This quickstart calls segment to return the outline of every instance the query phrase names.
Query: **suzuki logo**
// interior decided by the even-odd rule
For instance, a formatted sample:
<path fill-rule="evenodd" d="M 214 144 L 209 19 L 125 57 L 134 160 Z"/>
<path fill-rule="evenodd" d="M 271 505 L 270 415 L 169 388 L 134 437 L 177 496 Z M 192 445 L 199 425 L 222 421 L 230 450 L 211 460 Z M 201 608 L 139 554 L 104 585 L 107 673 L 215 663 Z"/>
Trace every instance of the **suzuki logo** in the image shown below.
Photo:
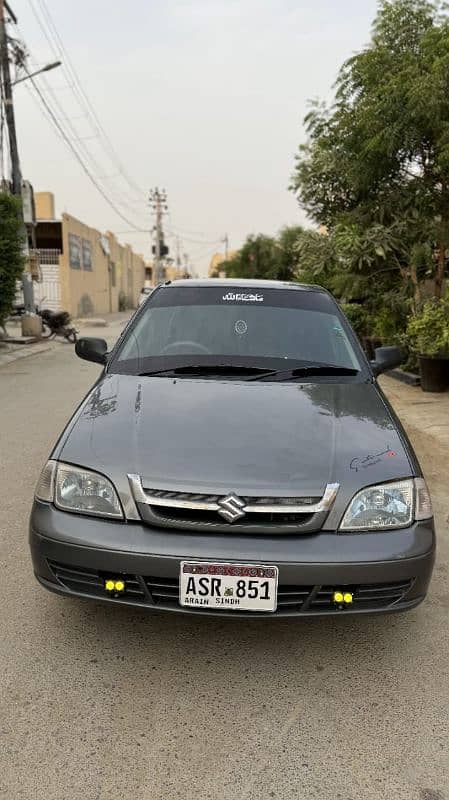
<path fill-rule="evenodd" d="M 245 503 L 240 498 L 233 494 L 227 496 L 218 500 L 218 505 L 222 507 L 217 512 L 229 522 L 232 523 L 245 516 Z"/>

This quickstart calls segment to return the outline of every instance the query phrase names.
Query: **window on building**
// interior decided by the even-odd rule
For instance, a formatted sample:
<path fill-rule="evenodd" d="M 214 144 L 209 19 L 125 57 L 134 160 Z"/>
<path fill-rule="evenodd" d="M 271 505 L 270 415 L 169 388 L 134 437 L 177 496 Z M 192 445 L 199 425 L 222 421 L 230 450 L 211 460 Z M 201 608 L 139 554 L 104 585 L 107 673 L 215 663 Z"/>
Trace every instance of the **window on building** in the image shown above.
<path fill-rule="evenodd" d="M 72 269 L 81 269 L 81 238 L 73 234 L 69 233 L 68 235 L 69 253 L 69 264 Z"/>
<path fill-rule="evenodd" d="M 92 256 L 92 251 L 91 242 L 88 240 L 82 238 L 82 251 L 83 269 L 87 271 L 92 271 L 93 267 Z"/>
<path fill-rule="evenodd" d="M 116 287 L 116 266 L 115 262 L 111 261 L 110 262 L 110 275 L 111 287 Z"/>

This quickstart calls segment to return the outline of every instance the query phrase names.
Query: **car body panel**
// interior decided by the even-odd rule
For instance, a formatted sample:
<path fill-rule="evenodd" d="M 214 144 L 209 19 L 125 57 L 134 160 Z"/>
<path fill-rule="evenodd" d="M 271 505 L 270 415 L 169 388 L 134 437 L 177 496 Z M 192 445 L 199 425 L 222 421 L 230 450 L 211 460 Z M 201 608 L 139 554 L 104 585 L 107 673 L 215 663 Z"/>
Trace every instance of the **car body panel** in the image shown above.
<path fill-rule="evenodd" d="M 271 564 L 279 566 L 279 579 L 283 584 L 315 586 L 312 594 L 324 584 L 352 586 L 405 580 L 411 584 L 400 601 L 383 611 L 415 607 L 426 595 L 435 556 L 435 535 L 433 519 L 417 522 L 406 528 L 386 531 L 341 533 L 338 529 L 348 504 L 359 490 L 375 484 L 422 476 L 419 464 L 402 426 L 380 388 L 352 330 L 347 333 L 361 362 L 361 371 L 356 377 L 318 376 L 312 379 L 246 381 L 242 378 L 142 376 L 109 371 L 124 338 L 145 309 L 143 305 L 124 329 L 95 385 L 81 403 L 53 449 L 51 458 L 103 473 L 113 482 L 125 513 L 125 520 L 112 520 L 61 511 L 48 503 L 34 501 L 30 522 L 30 543 L 35 574 L 45 587 L 64 594 L 75 594 L 54 577 L 51 561 L 99 572 L 131 573 L 143 585 L 148 574 L 176 581 L 182 560 L 219 561 L 244 564 Z M 142 520 L 131 492 L 128 475 L 140 475 L 146 488 L 179 492 L 278 498 L 322 497 L 327 484 L 339 484 L 338 495 L 319 531 L 276 535 L 258 530 L 219 532 L 158 527 Z M 275 288 L 322 293 L 321 288 L 272 282 L 222 280 L 213 285 Z M 163 602 L 157 609 L 199 613 L 203 612 Z M 176 281 L 176 286 L 211 286 L 211 281 Z M 149 592 L 144 601 L 134 604 L 155 607 Z M 166 284 L 154 291 L 171 291 Z M 307 605 L 299 613 L 307 613 Z"/>
<path fill-rule="evenodd" d="M 266 536 L 243 535 L 233 536 L 231 525 L 228 535 L 171 531 L 146 525 L 141 522 L 123 522 L 65 513 L 49 504 L 36 501 L 33 507 L 31 525 L 32 531 L 46 538 L 96 550 L 128 551 L 137 554 L 168 557 L 178 559 L 204 559 L 207 552 L 207 560 L 228 560 L 238 563 L 265 563 L 288 564 L 294 562 L 305 564 L 333 563 L 338 564 L 381 562 L 419 557 L 434 549 L 434 531 L 432 521 L 422 521 L 402 530 L 364 533 L 339 534 L 334 531 L 320 532 L 306 536 L 299 535 L 274 538 Z"/>
<path fill-rule="evenodd" d="M 140 606 L 153 610 L 219 615 L 223 613 L 239 616 L 238 611 L 227 612 L 214 609 L 184 609 L 173 599 L 154 604 L 150 591 L 142 601 L 133 596 L 115 599 L 108 598 L 101 592 L 91 593 L 88 585 L 83 585 L 80 592 L 71 591 L 56 578 L 51 565 L 55 563 L 75 568 L 86 567 L 101 574 L 126 574 L 138 579 L 144 586 L 147 575 L 176 583 L 182 559 L 203 559 L 206 551 L 209 559 L 237 563 L 273 563 L 278 566 L 280 586 L 351 586 L 385 584 L 397 581 L 410 581 L 410 586 L 403 598 L 387 607 L 366 609 L 372 613 L 409 609 L 414 607 L 424 599 L 431 576 L 435 555 L 435 539 L 432 521 L 421 522 L 400 531 L 341 536 L 334 533 L 321 533 L 308 537 L 283 537 L 275 541 L 267 537 L 202 536 L 162 531 L 137 523 L 122 524 L 105 520 L 85 519 L 81 525 L 79 516 L 65 514 L 44 503 L 35 503 L 30 524 L 30 543 L 35 574 L 46 588 L 61 594 L 81 596 Z M 286 608 L 279 605 L 275 616 L 301 616 L 336 613 L 328 609 Z M 245 612 L 245 617 L 268 618 L 273 615 Z M 355 607 L 342 613 L 363 613 L 363 609 Z"/>
<path fill-rule="evenodd" d="M 331 529 L 337 526 L 344 508 L 357 490 L 369 484 L 411 476 L 414 472 L 408 452 L 374 383 L 339 384 L 335 383 L 260 383 L 240 381 L 165 378 L 107 374 L 94 388 L 79 411 L 68 435 L 52 456 L 69 463 L 91 468 L 110 476 L 125 503 L 129 490 L 126 474 L 140 474 L 151 488 L 224 493 L 233 491 L 244 495 L 321 496 L 327 483 L 340 483 L 338 519 L 331 513 L 325 527 Z"/>

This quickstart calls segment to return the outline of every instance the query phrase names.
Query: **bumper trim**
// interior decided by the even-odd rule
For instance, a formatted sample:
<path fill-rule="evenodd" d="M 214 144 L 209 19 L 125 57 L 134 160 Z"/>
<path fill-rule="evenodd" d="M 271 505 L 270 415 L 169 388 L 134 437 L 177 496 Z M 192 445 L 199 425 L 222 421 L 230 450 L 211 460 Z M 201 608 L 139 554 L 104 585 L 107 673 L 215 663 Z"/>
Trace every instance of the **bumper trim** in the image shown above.
<path fill-rule="evenodd" d="M 57 583 L 51 581 L 35 573 L 35 577 L 41 586 L 55 594 L 79 600 L 88 600 L 123 606 L 129 606 L 157 612 L 168 612 L 185 614 L 192 617 L 198 616 L 234 618 L 259 620 L 276 619 L 288 617 L 302 618 L 307 617 L 320 617 L 356 615 L 391 614 L 414 609 L 425 599 L 425 595 L 420 595 L 411 599 L 383 608 L 371 608 L 365 609 L 349 608 L 342 611 L 323 609 L 314 610 L 307 608 L 301 611 L 285 610 L 274 613 L 223 611 L 217 609 L 193 608 L 152 603 L 147 600 L 142 601 L 134 598 L 127 599 L 123 597 L 112 598 L 105 595 L 104 597 L 87 593 L 79 594 Z"/>

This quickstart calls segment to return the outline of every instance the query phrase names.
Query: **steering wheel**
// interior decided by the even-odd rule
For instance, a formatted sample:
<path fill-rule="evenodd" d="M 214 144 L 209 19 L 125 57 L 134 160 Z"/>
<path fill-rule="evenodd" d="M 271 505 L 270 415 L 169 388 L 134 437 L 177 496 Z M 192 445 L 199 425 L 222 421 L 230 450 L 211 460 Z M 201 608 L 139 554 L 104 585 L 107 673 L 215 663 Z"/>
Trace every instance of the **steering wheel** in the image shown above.
<path fill-rule="evenodd" d="M 181 354 L 201 353 L 210 355 L 212 352 L 203 345 L 199 343 L 191 341 L 176 341 L 164 347 L 160 353 L 160 355 Z"/>

